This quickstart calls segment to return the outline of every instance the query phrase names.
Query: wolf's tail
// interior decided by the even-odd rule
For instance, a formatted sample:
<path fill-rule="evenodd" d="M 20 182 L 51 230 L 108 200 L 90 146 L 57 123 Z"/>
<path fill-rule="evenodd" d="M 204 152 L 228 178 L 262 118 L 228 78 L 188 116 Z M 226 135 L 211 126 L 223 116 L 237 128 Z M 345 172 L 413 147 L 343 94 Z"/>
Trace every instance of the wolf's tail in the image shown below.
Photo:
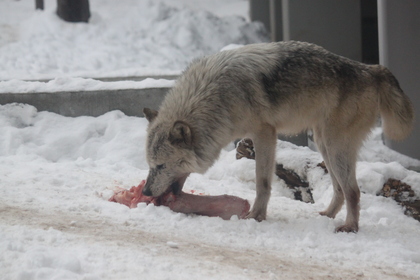
<path fill-rule="evenodd" d="M 382 119 L 382 126 L 385 135 L 392 140 L 398 141 L 402 140 L 408 136 L 412 130 L 414 119 L 414 112 L 412 104 L 408 97 L 404 93 L 400 87 L 396 78 L 386 67 L 378 65 L 379 66 L 375 66 L 377 75 L 379 88 L 378 88 L 380 108 L 380 112 Z"/>

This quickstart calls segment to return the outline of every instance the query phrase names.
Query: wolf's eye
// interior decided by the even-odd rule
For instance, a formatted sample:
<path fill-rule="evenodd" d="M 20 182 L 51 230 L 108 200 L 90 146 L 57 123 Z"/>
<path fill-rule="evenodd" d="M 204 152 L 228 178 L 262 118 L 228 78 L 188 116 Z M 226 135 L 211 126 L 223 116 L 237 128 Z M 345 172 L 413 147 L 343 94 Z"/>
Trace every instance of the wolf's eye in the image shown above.
<path fill-rule="evenodd" d="M 158 170 L 164 169 L 165 168 L 165 164 L 159 164 L 161 165 L 157 165 L 156 168 Z"/>

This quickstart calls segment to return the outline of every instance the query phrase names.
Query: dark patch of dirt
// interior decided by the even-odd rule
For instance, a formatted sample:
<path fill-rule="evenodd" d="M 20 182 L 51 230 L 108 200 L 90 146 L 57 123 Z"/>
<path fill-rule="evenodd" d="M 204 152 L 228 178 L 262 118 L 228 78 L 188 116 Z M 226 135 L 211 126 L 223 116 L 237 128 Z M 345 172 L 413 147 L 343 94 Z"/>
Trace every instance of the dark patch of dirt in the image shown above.
<path fill-rule="evenodd" d="M 394 179 L 390 178 L 383 186 L 382 190 L 377 194 L 382 196 L 391 198 L 395 200 L 399 204 L 405 208 L 404 213 L 408 216 L 412 217 L 420 222 L 420 200 L 414 198 L 416 197 L 414 190 L 412 190 L 411 186 L 399 180 Z"/>
<path fill-rule="evenodd" d="M 292 170 L 285 169 L 282 164 L 276 164 L 275 174 L 281 179 L 285 181 L 286 185 L 293 191 L 295 199 L 301 201 L 309 203 L 314 203 L 312 192 L 308 182 L 304 180 L 297 174 Z M 255 159 L 255 155 L 254 146 L 252 140 L 247 138 L 241 140 L 237 143 L 236 152 L 237 150 L 236 157 L 238 160 L 244 157 L 250 159 Z"/>

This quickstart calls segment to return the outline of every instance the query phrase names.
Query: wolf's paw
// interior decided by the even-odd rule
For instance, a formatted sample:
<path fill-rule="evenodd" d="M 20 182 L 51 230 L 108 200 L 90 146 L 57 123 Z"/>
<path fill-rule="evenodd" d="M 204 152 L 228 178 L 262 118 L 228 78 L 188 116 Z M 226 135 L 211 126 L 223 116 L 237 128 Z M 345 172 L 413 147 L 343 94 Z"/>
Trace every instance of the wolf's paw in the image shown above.
<path fill-rule="evenodd" d="M 266 213 L 262 213 L 257 211 L 250 211 L 245 217 L 245 219 L 254 219 L 259 222 L 260 222 L 266 219 Z"/>
<path fill-rule="evenodd" d="M 347 224 L 340 226 L 335 229 L 335 231 L 336 233 L 341 232 L 353 233 L 357 233 L 358 231 L 358 226 L 356 225 L 345 225 Z"/>
<path fill-rule="evenodd" d="M 335 215 L 333 215 L 327 211 L 322 211 L 318 213 L 322 216 L 326 216 L 330 218 L 335 218 Z"/>

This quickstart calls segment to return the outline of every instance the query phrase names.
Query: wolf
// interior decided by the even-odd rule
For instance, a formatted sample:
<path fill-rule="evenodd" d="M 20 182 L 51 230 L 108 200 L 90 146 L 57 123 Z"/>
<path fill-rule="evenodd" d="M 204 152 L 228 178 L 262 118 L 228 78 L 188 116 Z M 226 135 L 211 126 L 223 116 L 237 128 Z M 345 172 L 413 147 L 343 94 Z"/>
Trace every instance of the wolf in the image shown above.
<path fill-rule="evenodd" d="M 334 54 L 315 44 L 292 41 L 246 45 L 237 49 L 224 51 L 193 61 L 178 79 L 165 98 L 158 111 L 146 108 L 142 111 L 149 122 L 147 130 L 146 157 L 150 168 L 143 194 L 150 196 L 159 196 L 169 189 L 175 192 L 179 191 L 190 173 L 205 173 L 218 158 L 221 149 L 237 138 L 249 137 L 254 141 L 256 166 L 256 198 L 247 218 L 253 218 L 259 221 L 266 219 L 267 209 L 275 163 L 275 149 L 278 134 L 294 135 L 307 130 L 312 130 L 315 143 L 325 162 L 331 176 L 334 192 L 330 205 L 319 214 L 334 218 L 346 201 L 347 215 L 344 224 L 336 228 L 336 232 L 358 232 L 360 191 L 357 183 L 355 170 L 358 150 L 381 115 L 384 134 L 392 140 L 402 140 L 411 133 L 414 115 L 411 102 L 401 89 L 397 80 L 387 68 L 379 65 L 368 65 Z"/>

